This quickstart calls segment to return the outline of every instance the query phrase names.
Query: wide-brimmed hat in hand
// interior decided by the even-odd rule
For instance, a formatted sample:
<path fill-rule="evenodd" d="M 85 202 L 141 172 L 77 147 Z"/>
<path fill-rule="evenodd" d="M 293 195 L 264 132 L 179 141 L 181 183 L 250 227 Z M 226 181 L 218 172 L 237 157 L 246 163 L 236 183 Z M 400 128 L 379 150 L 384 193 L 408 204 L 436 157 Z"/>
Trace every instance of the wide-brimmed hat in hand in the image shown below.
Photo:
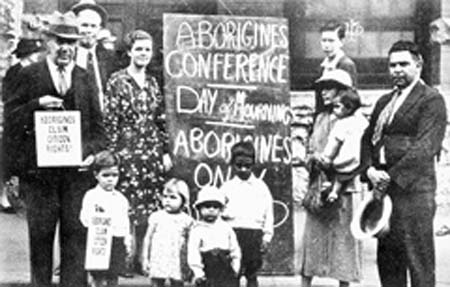
<path fill-rule="evenodd" d="M 338 84 L 349 88 L 353 87 L 353 82 L 351 77 L 349 73 L 344 70 L 340 69 L 333 69 L 335 70 L 325 71 L 319 79 L 315 81 L 314 85 L 314 89 L 328 84 Z"/>
<path fill-rule="evenodd" d="M 350 227 L 353 236 L 357 239 L 379 238 L 389 231 L 389 223 L 392 212 L 392 201 L 389 195 L 385 195 L 380 199 L 376 198 L 372 193 L 368 196 L 367 196 L 359 206 L 354 214 Z"/>

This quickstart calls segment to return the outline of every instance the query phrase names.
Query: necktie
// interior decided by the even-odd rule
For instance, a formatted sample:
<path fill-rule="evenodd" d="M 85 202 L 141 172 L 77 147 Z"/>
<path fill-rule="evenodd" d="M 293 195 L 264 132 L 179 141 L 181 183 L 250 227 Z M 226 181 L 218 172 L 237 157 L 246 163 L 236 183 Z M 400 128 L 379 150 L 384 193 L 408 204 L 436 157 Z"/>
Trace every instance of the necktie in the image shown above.
<path fill-rule="evenodd" d="M 95 78 L 95 71 L 93 58 L 93 54 L 90 50 L 87 55 L 87 60 L 86 69 L 90 75 L 94 76 Z"/>
<path fill-rule="evenodd" d="M 395 104 L 401 93 L 401 90 L 397 89 L 394 93 L 391 99 L 387 105 L 384 108 L 378 117 L 372 138 L 372 144 L 375 146 L 381 140 L 383 131 L 386 126 L 390 123 L 393 117 L 394 110 Z"/>
<path fill-rule="evenodd" d="M 64 67 L 59 67 L 58 70 L 58 91 L 60 94 L 60 95 L 64 96 L 69 88 L 68 85 L 65 75 L 65 71 Z"/>

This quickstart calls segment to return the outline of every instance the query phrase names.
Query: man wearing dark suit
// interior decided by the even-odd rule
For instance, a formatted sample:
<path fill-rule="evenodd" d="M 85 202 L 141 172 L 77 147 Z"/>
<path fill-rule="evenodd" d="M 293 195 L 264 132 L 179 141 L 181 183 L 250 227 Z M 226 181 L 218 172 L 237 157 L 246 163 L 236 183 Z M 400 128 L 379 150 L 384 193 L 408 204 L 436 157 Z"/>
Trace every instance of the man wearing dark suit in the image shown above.
<path fill-rule="evenodd" d="M 447 119 L 445 102 L 439 92 L 425 84 L 420 78 L 422 67 L 422 58 L 416 45 L 409 41 L 397 41 L 389 51 L 389 69 L 394 87 L 393 91 L 381 97 L 376 104 L 368 127 L 362 139 L 362 159 L 367 167 L 365 174 L 374 188 L 375 197 L 381 198 L 386 193 L 392 198 L 393 208 L 388 234 L 378 239 L 377 261 L 380 279 L 383 287 L 406 287 L 408 270 L 412 287 L 435 287 L 435 255 L 433 235 L 433 220 L 436 208 L 435 197 L 436 184 L 435 167 L 435 159 L 440 150 L 445 132 Z"/>
<path fill-rule="evenodd" d="M 48 56 L 44 60 L 24 68 L 20 73 L 21 80 L 17 88 L 5 105 L 6 118 L 15 128 L 12 135 L 17 151 L 16 157 L 20 168 L 20 183 L 25 199 L 29 231 L 32 286 L 40 287 L 51 287 L 53 243 L 57 221 L 60 221 L 60 243 L 61 247 L 60 286 L 67 287 L 87 286 L 87 282 L 84 267 L 86 233 L 78 218 L 83 196 L 93 183 L 91 173 L 80 171 L 79 167 L 58 167 L 44 168 L 37 165 L 36 157 L 34 111 L 60 109 L 80 111 L 81 117 L 81 129 L 83 162 L 81 166 L 87 167 L 93 162 L 95 153 L 105 147 L 106 139 L 94 83 L 85 70 L 74 65 L 74 60 L 76 42 L 79 38 L 75 16 L 72 12 L 62 15 L 56 12 L 47 33 Z"/>
<path fill-rule="evenodd" d="M 114 51 L 108 50 L 101 45 L 98 44 L 98 35 L 102 27 L 104 27 L 108 19 L 107 11 L 101 6 L 96 4 L 94 0 L 81 0 L 70 9 L 77 15 L 77 19 L 79 31 L 82 36 L 78 44 L 75 62 L 77 65 L 87 70 L 95 80 L 96 85 L 99 91 L 99 99 L 101 107 L 103 106 L 103 94 L 106 88 L 106 83 L 110 76 L 116 69 L 116 62 Z"/>
<path fill-rule="evenodd" d="M 323 26 L 320 30 L 321 34 L 321 45 L 322 49 L 326 56 L 322 62 L 320 67 L 322 72 L 337 69 L 342 69 L 349 73 L 352 79 L 353 85 L 356 86 L 357 74 L 356 66 L 352 59 L 346 55 L 342 49 L 343 45 L 343 41 L 345 37 L 346 31 L 346 27 L 342 24 L 334 21 L 330 21 Z"/>

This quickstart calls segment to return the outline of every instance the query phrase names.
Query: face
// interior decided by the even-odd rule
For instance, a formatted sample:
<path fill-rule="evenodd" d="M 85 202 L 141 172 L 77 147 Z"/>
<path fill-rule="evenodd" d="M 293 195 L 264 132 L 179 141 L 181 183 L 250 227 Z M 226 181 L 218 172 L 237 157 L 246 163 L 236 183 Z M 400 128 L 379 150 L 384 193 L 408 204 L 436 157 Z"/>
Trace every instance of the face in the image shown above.
<path fill-rule="evenodd" d="M 339 97 L 333 99 L 333 114 L 335 114 L 337 118 L 343 118 L 350 115 L 351 110 L 344 106 L 345 105 L 341 102 Z"/>
<path fill-rule="evenodd" d="M 203 220 L 207 222 L 211 223 L 216 221 L 220 214 L 222 209 L 222 205 L 218 202 L 213 201 L 209 202 L 203 202 L 199 208 L 200 215 L 202 219 Z"/>
<path fill-rule="evenodd" d="M 112 191 L 117 184 L 118 183 L 119 175 L 119 168 L 116 166 L 108 168 L 102 168 L 99 172 L 95 173 L 95 177 L 100 187 L 107 191 Z"/>
<path fill-rule="evenodd" d="M 79 32 L 84 37 L 80 41 L 82 46 L 91 47 L 96 43 L 96 39 L 97 35 L 101 28 L 101 22 L 102 20 L 100 15 L 96 11 L 89 9 L 85 9 L 78 13 L 77 17 Z"/>
<path fill-rule="evenodd" d="M 331 56 L 335 55 L 338 50 L 342 48 L 343 44 L 343 43 L 340 38 L 339 40 L 338 34 L 336 29 L 335 31 L 323 31 L 321 35 L 321 46 L 323 51 L 326 55 L 327 56 Z"/>
<path fill-rule="evenodd" d="M 183 200 L 181 195 L 177 192 L 169 187 L 170 188 L 165 188 L 162 195 L 162 204 L 164 209 L 169 213 L 176 213 L 180 211 L 183 204 Z"/>
<path fill-rule="evenodd" d="M 389 59 L 389 70 L 393 85 L 400 88 L 404 88 L 408 86 L 416 77 L 420 77 L 420 75 L 422 68 L 422 63 L 414 58 L 409 51 L 398 51 L 390 54 Z"/>
<path fill-rule="evenodd" d="M 131 60 L 131 64 L 141 68 L 147 66 L 150 62 L 152 58 L 153 50 L 152 43 L 153 45 L 152 40 L 148 39 L 143 39 L 139 40 L 136 40 L 128 53 L 129 56 Z"/>
<path fill-rule="evenodd" d="M 252 168 L 254 164 L 254 160 L 250 157 L 246 156 L 237 156 L 234 160 L 232 167 L 234 172 L 237 176 L 243 180 L 247 180 L 250 176 L 252 172 Z"/>
<path fill-rule="evenodd" d="M 326 87 L 320 91 L 323 101 L 324 105 L 327 106 L 331 105 L 333 103 L 333 99 L 334 99 L 337 93 L 337 89 L 336 88 Z"/>
<path fill-rule="evenodd" d="M 68 65 L 74 58 L 76 45 L 76 40 L 71 39 L 67 39 L 56 37 L 51 37 L 48 42 L 48 50 L 50 58 L 57 66 L 64 67 Z"/>

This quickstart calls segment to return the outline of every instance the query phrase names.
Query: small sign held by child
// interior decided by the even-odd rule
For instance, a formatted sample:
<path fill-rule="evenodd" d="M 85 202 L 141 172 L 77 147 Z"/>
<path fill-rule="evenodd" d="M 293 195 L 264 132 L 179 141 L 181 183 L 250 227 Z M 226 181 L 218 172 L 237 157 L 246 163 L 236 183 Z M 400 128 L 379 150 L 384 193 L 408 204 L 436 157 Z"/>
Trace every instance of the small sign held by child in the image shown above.
<path fill-rule="evenodd" d="M 86 270 L 107 270 L 109 267 L 111 251 L 112 241 L 112 232 L 111 217 L 107 216 L 98 215 L 93 217 L 88 228 L 87 242 L 86 257 L 85 266 Z"/>

